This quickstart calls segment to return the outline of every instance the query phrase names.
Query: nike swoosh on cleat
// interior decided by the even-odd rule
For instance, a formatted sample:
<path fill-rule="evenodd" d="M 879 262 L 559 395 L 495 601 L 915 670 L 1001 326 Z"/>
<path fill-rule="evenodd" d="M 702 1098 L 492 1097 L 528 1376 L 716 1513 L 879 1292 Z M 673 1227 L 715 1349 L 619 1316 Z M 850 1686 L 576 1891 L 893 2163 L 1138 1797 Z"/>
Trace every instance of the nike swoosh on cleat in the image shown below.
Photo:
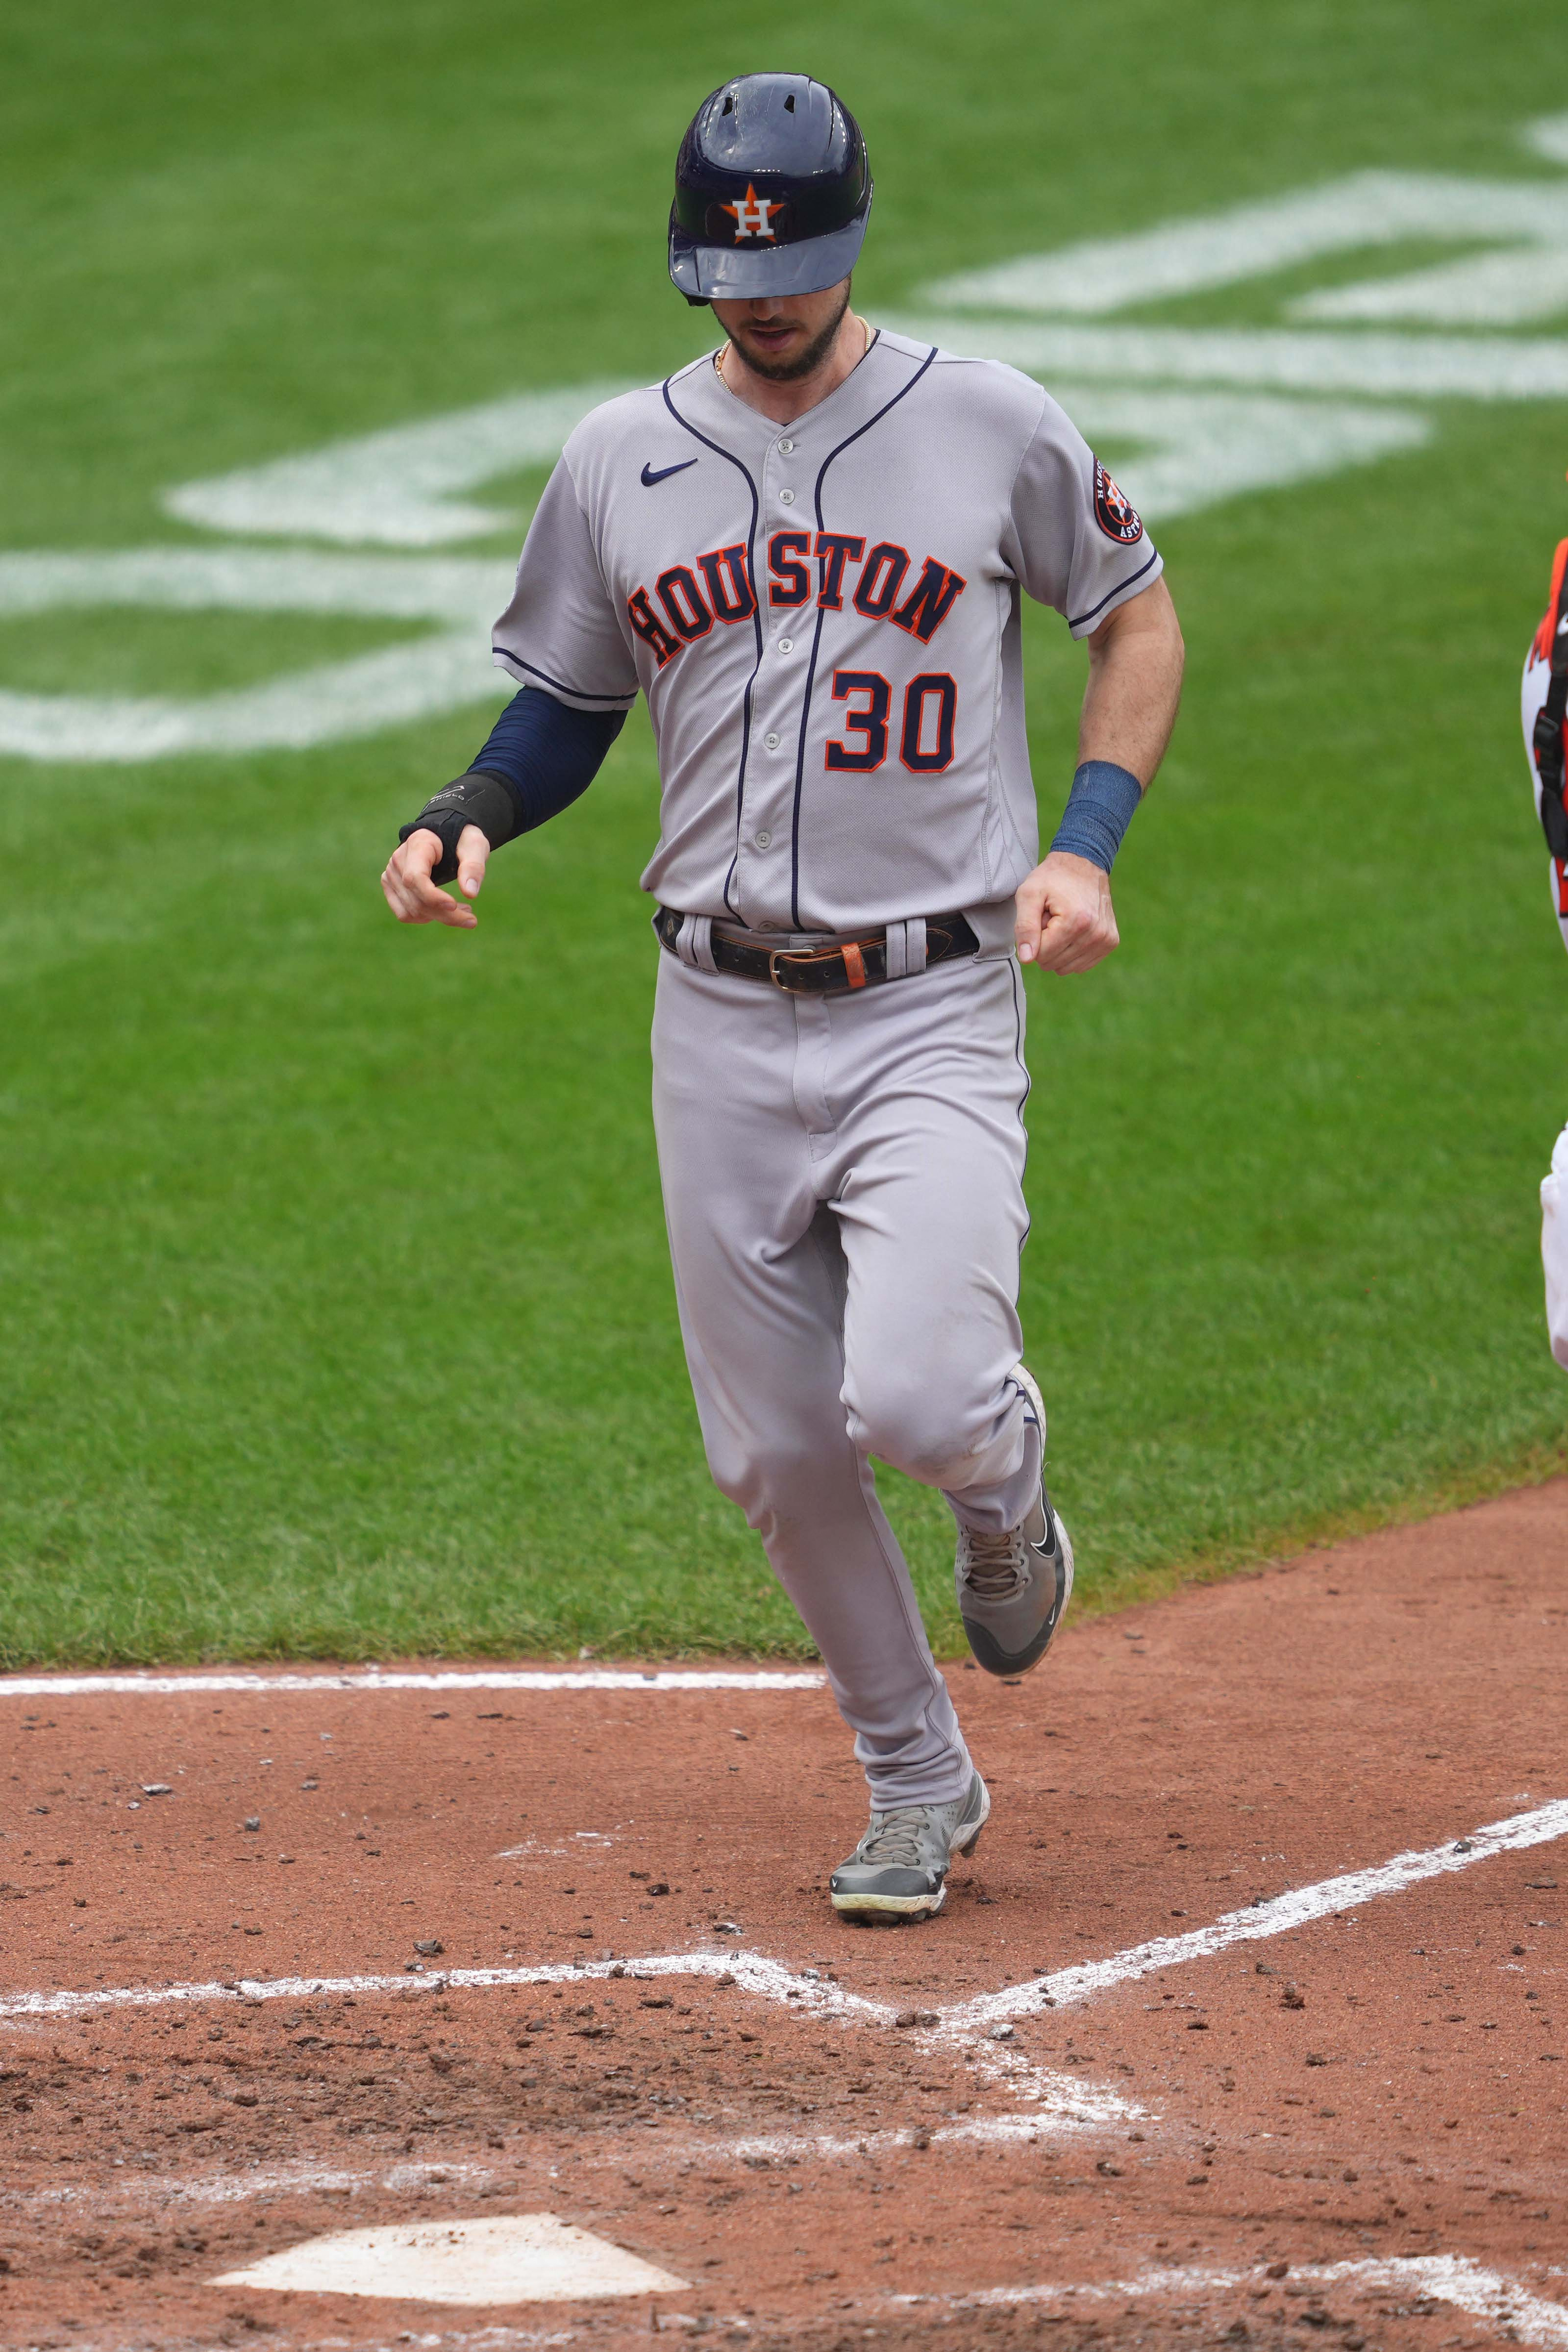
<path fill-rule="evenodd" d="M 644 462 L 640 478 L 643 487 L 652 487 L 673 475 L 684 470 L 698 462 L 695 457 L 655 470 L 652 469 L 649 462 Z"/>

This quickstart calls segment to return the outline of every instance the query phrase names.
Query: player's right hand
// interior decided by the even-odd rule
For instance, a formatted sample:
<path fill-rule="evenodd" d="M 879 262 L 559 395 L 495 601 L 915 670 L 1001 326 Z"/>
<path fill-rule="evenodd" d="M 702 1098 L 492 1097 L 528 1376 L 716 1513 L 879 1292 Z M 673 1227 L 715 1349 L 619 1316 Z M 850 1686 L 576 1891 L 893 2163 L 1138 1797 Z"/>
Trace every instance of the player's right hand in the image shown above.
<path fill-rule="evenodd" d="M 1035 962 L 1040 970 L 1066 975 L 1087 971 L 1114 950 L 1120 942 L 1107 874 L 1091 861 L 1070 852 L 1052 851 L 1025 879 L 1016 893 L 1015 944 L 1020 963 Z"/>
<path fill-rule="evenodd" d="M 383 894 L 398 920 L 407 923 L 442 922 L 458 928 L 476 928 L 478 918 L 467 902 L 477 897 L 482 887 L 490 849 L 489 840 L 476 825 L 465 825 L 458 840 L 456 885 L 464 898 L 456 900 L 430 878 L 443 854 L 443 845 L 435 833 L 421 828 L 395 849 L 381 877 Z"/>

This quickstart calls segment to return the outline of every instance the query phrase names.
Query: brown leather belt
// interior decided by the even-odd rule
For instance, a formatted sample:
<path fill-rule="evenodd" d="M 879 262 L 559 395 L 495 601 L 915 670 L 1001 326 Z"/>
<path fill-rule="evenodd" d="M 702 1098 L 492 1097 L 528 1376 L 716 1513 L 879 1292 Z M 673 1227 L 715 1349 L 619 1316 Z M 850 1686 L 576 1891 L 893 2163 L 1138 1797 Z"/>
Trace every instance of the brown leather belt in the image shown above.
<path fill-rule="evenodd" d="M 771 984 L 789 993 L 820 995 L 853 991 L 888 980 L 885 930 L 880 929 L 821 947 L 768 949 L 724 936 L 715 926 L 709 943 L 716 970 Z M 978 953 L 978 940 L 961 911 L 925 917 L 925 968 Z M 677 939 L 685 919 L 676 910 L 659 906 L 652 924 L 664 950 L 678 956 Z"/>

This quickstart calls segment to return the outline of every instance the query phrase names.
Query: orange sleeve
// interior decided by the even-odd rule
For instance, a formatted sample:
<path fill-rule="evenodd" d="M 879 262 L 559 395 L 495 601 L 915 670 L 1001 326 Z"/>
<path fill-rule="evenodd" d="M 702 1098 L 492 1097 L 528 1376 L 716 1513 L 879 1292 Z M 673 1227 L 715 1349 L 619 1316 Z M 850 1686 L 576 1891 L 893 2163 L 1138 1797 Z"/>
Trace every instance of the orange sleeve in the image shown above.
<path fill-rule="evenodd" d="M 1554 556 L 1548 605 L 1533 643 L 1534 657 L 1539 660 L 1550 660 L 1556 615 L 1565 571 L 1568 567 L 1568 538 L 1558 543 Z"/>

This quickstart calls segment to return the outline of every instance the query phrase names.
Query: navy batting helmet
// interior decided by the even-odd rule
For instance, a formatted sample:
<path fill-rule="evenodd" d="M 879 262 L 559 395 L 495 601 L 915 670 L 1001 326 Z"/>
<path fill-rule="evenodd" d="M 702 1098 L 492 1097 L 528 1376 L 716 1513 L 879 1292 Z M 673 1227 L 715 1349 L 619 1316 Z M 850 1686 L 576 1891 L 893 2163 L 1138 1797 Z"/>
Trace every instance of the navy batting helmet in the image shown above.
<path fill-rule="evenodd" d="M 849 276 L 862 246 L 873 192 L 864 140 L 856 121 L 831 89 L 803 75 L 754 74 L 736 78 L 714 92 L 698 110 L 679 148 L 669 234 L 669 270 L 674 284 L 695 304 L 714 299 L 751 299 L 822 290 Z"/>

